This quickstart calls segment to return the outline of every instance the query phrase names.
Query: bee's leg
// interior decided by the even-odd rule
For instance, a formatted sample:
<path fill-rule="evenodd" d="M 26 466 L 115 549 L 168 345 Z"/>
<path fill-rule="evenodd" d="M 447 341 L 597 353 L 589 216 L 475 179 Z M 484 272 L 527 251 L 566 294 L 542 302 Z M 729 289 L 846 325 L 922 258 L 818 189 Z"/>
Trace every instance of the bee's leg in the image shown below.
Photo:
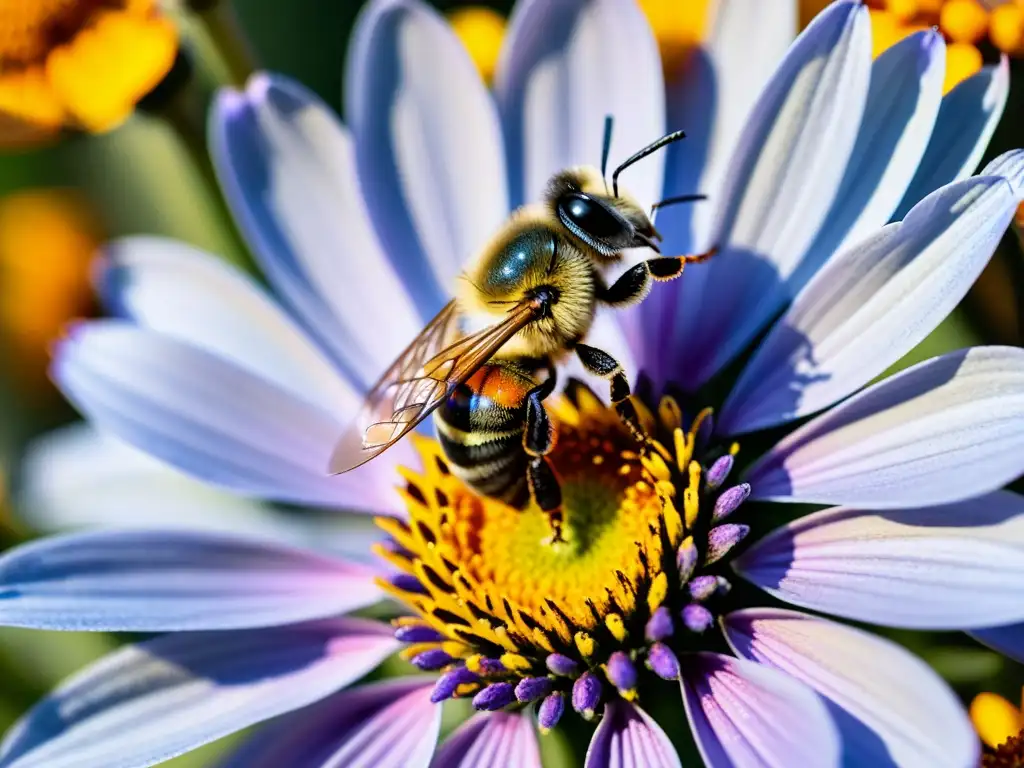
<path fill-rule="evenodd" d="M 635 407 L 630 399 L 631 391 L 628 379 L 620 363 L 605 351 L 585 344 L 576 344 L 575 350 L 580 361 L 589 373 L 610 380 L 610 397 L 615 408 L 623 422 L 640 444 L 647 444 L 648 438 Z"/>
<path fill-rule="evenodd" d="M 553 365 L 546 380 L 528 393 L 526 400 L 526 422 L 523 442 L 524 448 L 529 457 L 527 477 L 531 495 L 541 510 L 547 515 L 552 534 L 551 542 L 563 542 L 563 528 L 562 498 L 560 485 L 547 456 L 553 450 L 555 439 L 554 430 L 547 412 L 542 402 L 553 391 L 556 380 Z"/>
<path fill-rule="evenodd" d="M 705 261 L 716 253 L 717 248 L 713 248 L 706 252 L 694 255 L 656 257 L 643 261 L 626 271 L 609 287 L 599 286 L 597 297 L 600 301 L 611 306 L 622 307 L 636 303 L 645 298 L 654 282 L 669 281 L 681 275 L 686 264 Z"/>

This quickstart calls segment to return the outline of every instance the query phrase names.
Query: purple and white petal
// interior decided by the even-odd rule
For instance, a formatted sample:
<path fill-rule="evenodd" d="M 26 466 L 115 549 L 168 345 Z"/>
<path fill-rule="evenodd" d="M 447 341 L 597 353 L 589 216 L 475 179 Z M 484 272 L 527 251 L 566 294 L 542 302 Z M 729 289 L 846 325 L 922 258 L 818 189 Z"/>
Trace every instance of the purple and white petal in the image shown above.
<path fill-rule="evenodd" d="M 712 218 L 730 158 L 760 92 L 794 40 L 797 28 L 797 4 L 789 2 L 771 6 L 760 0 L 731 0 L 717 3 L 707 37 L 667 86 L 667 129 L 686 129 L 687 139 L 665 150 L 665 197 L 703 192 L 709 201 L 666 208 L 657 214 L 656 225 L 664 237 L 664 253 L 694 253 L 709 249 Z M 702 290 L 707 270 L 699 265 L 687 269 L 685 278 L 657 286 L 642 303 L 617 313 L 636 355 L 643 360 L 644 371 L 657 382 L 665 382 L 669 376 L 674 353 L 692 341 L 688 333 L 695 322 L 696 299 Z"/>
<path fill-rule="evenodd" d="M 982 643 L 1019 663 L 1024 663 L 1024 622 L 1010 625 L 973 630 L 969 634 Z"/>
<path fill-rule="evenodd" d="M 463 265 L 485 244 L 509 214 L 501 129 L 493 100 L 453 30 L 437 12 L 418 0 L 374 0 L 362 11 L 353 34 L 346 73 L 346 118 L 353 133 L 361 188 L 380 237 L 422 314 L 430 318 L 448 299 Z"/>
<path fill-rule="evenodd" d="M 362 562 L 379 562 L 369 548 L 385 536 L 368 515 L 329 511 L 287 512 L 216 488 L 193 478 L 82 421 L 50 432 L 32 442 L 21 462 L 16 490 L 16 510 L 19 519 L 36 531 L 53 532 L 87 528 L 192 530 L 253 535 Z"/>
<path fill-rule="evenodd" d="M 434 751 L 440 725 L 441 707 L 429 701 L 434 680 L 415 677 L 381 682 L 343 691 L 297 712 L 291 713 L 263 727 L 224 762 L 220 768 L 394 768 L 428 768 Z"/>
<path fill-rule="evenodd" d="M 682 694 L 687 715 L 700 752 L 708 768 L 790 768 L 794 766 L 839 766 L 841 746 L 840 737 L 824 700 L 802 683 L 772 668 L 741 659 L 712 653 L 697 653 L 684 657 L 682 665 Z"/>
<path fill-rule="evenodd" d="M 798 519 L 769 534 L 735 560 L 733 566 L 740 575 L 787 603 L 852 619 L 895 627 L 948 630 L 987 627 L 1024 620 L 1024 497 L 1002 490 L 988 495 L 956 503 L 912 509 L 877 511 L 842 508 L 827 509 Z"/>
<path fill-rule="evenodd" d="M 953 310 L 984 268 L 1013 217 L 1021 194 L 1002 176 L 981 176 L 950 185 L 930 195 L 911 211 L 903 222 L 890 224 L 860 244 L 831 260 L 799 295 L 754 354 L 720 412 L 718 427 L 725 434 L 736 434 L 774 426 L 824 409 L 865 385 L 916 346 Z M 1016 151 L 1007 156 L 1023 166 L 1024 152 Z"/>
<path fill-rule="evenodd" d="M 745 478 L 751 485 L 753 499 L 846 505 L 882 509 L 947 503 L 976 496 L 999 488 L 1024 471 L 1024 350 L 1006 347 L 976 347 L 928 360 L 874 385 L 791 433 L 747 470 Z"/>
<path fill-rule="evenodd" d="M 431 764 L 432 768 L 491 768 L 495 765 L 517 766 L 517 768 L 541 768 L 539 746 L 532 716 L 525 712 L 499 712 L 480 712 L 464 723 L 442 744 Z"/>
<path fill-rule="evenodd" d="M 871 70 L 870 34 L 867 8 L 856 2 L 834 2 L 797 39 L 755 106 L 732 160 L 716 206 L 716 221 L 711 238 L 721 251 L 702 268 L 708 273 L 694 311 L 696 322 L 688 331 L 686 348 L 676 352 L 675 380 L 690 390 L 702 384 L 744 348 L 757 332 L 793 295 L 790 284 L 836 201 L 858 134 L 867 95 Z"/>
<path fill-rule="evenodd" d="M 585 768 L 681 768 L 679 757 L 674 747 L 660 726 L 643 710 L 624 700 L 617 699 L 605 705 L 604 714 L 591 740 L 585 759 Z"/>
<path fill-rule="evenodd" d="M 722 625 L 727 639 L 737 655 L 775 668 L 804 683 L 826 698 L 842 737 L 844 762 L 850 765 L 892 766 L 916 764 L 959 768 L 978 764 L 978 741 L 962 705 L 946 684 L 928 665 L 902 647 L 864 631 L 792 611 L 773 609 L 750 609 L 727 614 Z"/>
<path fill-rule="evenodd" d="M 100 531 L 45 538 L 4 552 L 0 559 L 0 625 L 62 630 L 155 632 L 233 629 L 281 625 L 342 614 L 376 603 L 384 596 L 374 582 L 379 570 L 258 539 L 215 533 L 164 530 L 160 531 Z"/>
<path fill-rule="evenodd" d="M 98 291 L 109 309 L 116 315 L 129 318 L 144 327 L 217 355 L 271 382 L 296 396 L 326 408 L 355 409 L 360 392 L 342 379 L 321 353 L 281 309 L 246 275 L 237 268 L 181 242 L 165 238 L 138 236 L 116 240 L 106 246 L 96 277 Z"/>
<path fill-rule="evenodd" d="M 910 209 L 931 192 L 945 185 L 965 178 L 972 174 L 980 161 L 1003 112 L 1009 92 L 1009 65 L 1005 55 L 999 65 L 984 67 L 980 72 L 965 80 L 944 96 L 926 152 L 911 183 L 893 216 L 894 221 L 903 219 Z"/>
<path fill-rule="evenodd" d="M 945 43 L 936 29 L 914 33 L 883 52 L 872 64 L 870 88 L 856 143 L 833 207 L 803 264 L 790 281 L 791 291 L 798 291 L 833 254 L 862 240 L 889 221 L 918 168 L 930 139 L 940 107 L 945 70 Z"/>
<path fill-rule="evenodd" d="M 380 663 L 397 645 L 387 625 L 363 620 L 342 619 L 244 631 L 173 633 L 118 650 L 61 684 L 11 728 L 0 747 L 0 765 L 4 768 L 76 768 L 86 765 L 108 768 L 145 768 L 270 718 L 311 704 L 350 684 Z"/>
<path fill-rule="evenodd" d="M 173 338 L 120 321 L 106 320 L 84 323 L 72 329 L 57 349 L 52 373 L 65 395 L 99 427 L 199 479 L 248 495 L 277 500 L 374 512 L 400 513 L 400 500 L 391 487 L 396 462 L 412 462 L 414 451 L 406 441 L 360 470 L 338 477 L 327 476 L 328 457 L 344 427 L 344 407 L 330 412 L 227 360 Z"/>
<path fill-rule="evenodd" d="M 357 387 L 368 388 L 422 327 L 422 320 L 377 237 L 360 190 L 352 137 L 326 104 L 300 84 L 280 75 L 260 74 L 253 77 L 243 93 L 224 88 L 215 99 L 210 125 L 211 155 L 229 206 L 260 266 L 291 310 Z"/>
<path fill-rule="evenodd" d="M 636 5 L 615 0 L 564 0 L 554 3 L 541 0 L 522 0 L 514 7 L 495 76 L 495 91 L 505 135 L 512 205 L 539 200 L 551 175 L 572 165 L 600 165 L 605 116 L 613 115 L 614 127 L 609 168 L 615 168 L 618 163 L 665 133 L 664 88 L 659 53 L 646 19 Z M 659 199 L 663 182 L 664 157 L 660 153 L 634 166 L 623 177 L 623 185 L 646 207 Z M 612 55 L 615 50 L 629 55 Z"/>

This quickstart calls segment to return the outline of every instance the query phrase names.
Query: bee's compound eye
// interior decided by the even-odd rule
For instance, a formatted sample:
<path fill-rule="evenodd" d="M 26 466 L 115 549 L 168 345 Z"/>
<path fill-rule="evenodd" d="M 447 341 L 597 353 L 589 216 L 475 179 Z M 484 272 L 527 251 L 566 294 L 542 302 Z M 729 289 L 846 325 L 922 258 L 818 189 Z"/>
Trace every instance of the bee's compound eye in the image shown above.
<path fill-rule="evenodd" d="M 564 224 L 571 229 L 580 230 L 575 233 L 581 236 L 585 235 L 594 240 L 611 243 L 616 242 L 629 233 L 625 222 L 600 201 L 580 192 L 571 192 L 563 195 L 558 201 L 558 213 Z"/>
<path fill-rule="evenodd" d="M 498 248 L 486 265 L 483 286 L 490 293 L 496 296 L 504 296 L 514 294 L 522 285 L 523 277 L 530 271 L 537 268 L 546 270 L 551 263 L 555 252 L 555 236 L 549 229 L 536 228 L 524 230 L 511 237 Z"/>

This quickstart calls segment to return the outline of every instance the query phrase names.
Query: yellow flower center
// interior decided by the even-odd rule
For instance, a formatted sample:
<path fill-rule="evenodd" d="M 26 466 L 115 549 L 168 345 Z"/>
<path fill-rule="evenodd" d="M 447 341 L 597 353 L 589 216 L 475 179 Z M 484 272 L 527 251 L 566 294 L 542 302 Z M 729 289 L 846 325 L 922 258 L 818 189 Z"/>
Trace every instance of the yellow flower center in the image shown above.
<path fill-rule="evenodd" d="M 676 662 L 672 645 L 688 634 L 699 634 L 711 626 L 711 613 L 701 604 L 728 589 L 724 578 L 695 572 L 712 565 L 747 532 L 745 526 L 727 525 L 716 528 L 709 512 L 721 496 L 731 498 L 722 517 L 738 507 L 750 489 L 738 487 L 719 492 L 733 455 L 722 456 L 710 470 L 694 458 L 702 415 L 685 431 L 678 405 L 666 397 L 656 416 L 639 407 L 656 440 L 642 454 L 615 412 L 582 387 L 569 399 L 550 404 L 559 435 L 551 459 L 563 490 L 563 541 L 553 542 L 547 517 L 533 504 L 521 511 L 473 492 L 452 474 L 437 443 L 417 437 L 423 472 L 403 471 L 409 520 L 378 519 L 393 541 L 376 549 L 401 574 L 381 585 L 417 614 L 399 621 L 399 636 L 411 643 L 403 654 L 423 669 L 443 669 L 442 696 L 478 694 L 473 703 L 479 710 L 506 707 L 514 691 L 519 704 L 545 696 L 564 696 L 570 682 L 588 688 L 577 709 L 589 717 L 601 699 L 600 679 L 626 699 L 635 696 L 638 665 L 644 664 L 662 678 L 673 678 Z"/>

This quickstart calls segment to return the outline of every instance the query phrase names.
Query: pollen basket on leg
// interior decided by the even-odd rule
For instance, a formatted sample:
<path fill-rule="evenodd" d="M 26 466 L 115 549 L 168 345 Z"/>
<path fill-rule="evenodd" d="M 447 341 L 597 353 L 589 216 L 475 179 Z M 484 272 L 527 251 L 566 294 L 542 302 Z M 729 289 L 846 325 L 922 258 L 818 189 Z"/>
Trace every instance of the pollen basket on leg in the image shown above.
<path fill-rule="evenodd" d="M 684 431 L 677 407 L 663 405 L 654 415 L 638 404 L 638 412 L 658 438 L 642 449 L 616 413 L 582 387 L 572 397 L 549 404 L 558 437 L 550 458 L 563 490 L 563 539 L 553 541 L 548 517 L 532 503 L 521 510 L 475 492 L 456 477 L 437 442 L 415 437 L 423 471 L 403 470 L 409 521 L 378 520 L 392 539 L 377 552 L 400 572 L 382 585 L 417 614 L 398 621 L 398 637 L 409 644 L 402 654 L 419 668 L 442 671 L 434 698 L 472 695 L 477 709 L 499 709 L 539 700 L 539 714 L 558 720 L 567 701 L 586 718 L 597 714 L 607 697 L 635 698 L 645 668 L 658 678 L 674 678 L 687 637 L 700 635 L 716 596 L 728 590 L 723 577 L 703 573 L 703 565 L 722 559 L 742 536 L 715 522 L 733 512 L 746 496 L 724 486 L 730 463 L 718 456 L 707 468 L 697 461 L 699 424 Z"/>

